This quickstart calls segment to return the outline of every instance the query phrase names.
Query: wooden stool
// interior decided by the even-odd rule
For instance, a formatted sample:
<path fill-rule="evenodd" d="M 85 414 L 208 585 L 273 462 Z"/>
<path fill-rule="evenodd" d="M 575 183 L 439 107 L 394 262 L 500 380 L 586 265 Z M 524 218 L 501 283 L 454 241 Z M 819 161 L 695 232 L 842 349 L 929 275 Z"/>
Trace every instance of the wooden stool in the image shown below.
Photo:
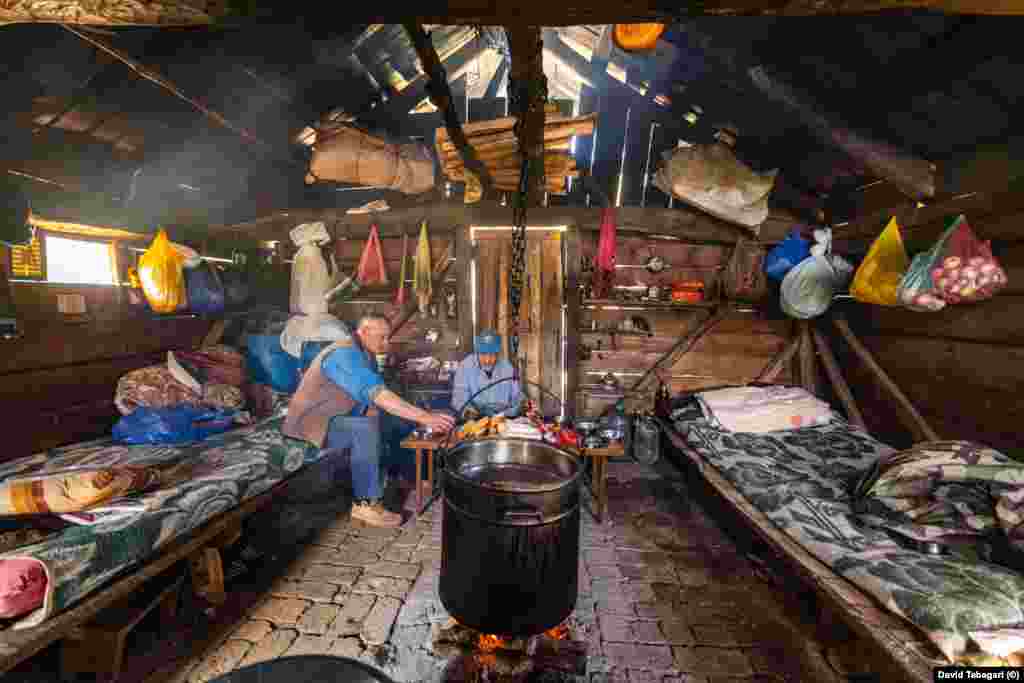
<path fill-rule="evenodd" d="M 416 481 L 415 481 L 417 501 L 415 514 L 418 521 L 423 511 L 423 505 L 421 485 L 422 481 L 422 466 L 424 453 L 426 454 L 428 471 L 427 480 L 433 492 L 434 451 L 440 448 L 443 442 L 443 435 L 438 435 L 437 437 L 427 438 L 407 438 L 400 443 L 401 447 L 415 450 L 416 454 Z"/>
<path fill-rule="evenodd" d="M 92 622 L 74 628 L 61 642 L 61 664 L 62 674 L 67 680 L 80 673 L 106 674 L 109 680 L 117 681 L 122 669 L 126 639 L 133 628 L 155 608 L 159 607 L 162 624 L 169 628 L 176 614 L 180 590 L 185 578 L 184 568 L 180 564 L 151 581 L 139 592 L 99 613 Z"/>
<path fill-rule="evenodd" d="M 598 522 L 603 522 L 607 509 L 608 500 L 607 489 L 607 463 L 609 458 L 622 456 L 625 452 L 623 445 L 619 442 L 615 442 L 604 448 L 586 449 L 580 449 L 580 456 L 587 458 L 591 458 L 593 463 L 593 470 L 590 485 L 591 492 L 596 502 L 597 512 L 595 516 Z"/>

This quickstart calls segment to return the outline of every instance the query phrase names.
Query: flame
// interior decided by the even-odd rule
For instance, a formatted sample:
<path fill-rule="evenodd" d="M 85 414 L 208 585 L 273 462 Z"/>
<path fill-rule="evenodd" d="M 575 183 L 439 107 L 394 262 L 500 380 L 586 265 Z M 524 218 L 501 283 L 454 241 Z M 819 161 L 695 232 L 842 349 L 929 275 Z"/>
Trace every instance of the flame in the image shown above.
<path fill-rule="evenodd" d="M 491 634 L 481 634 L 478 638 L 477 646 L 479 650 L 486 652 L 491 652 L 501 647 L 505 641 L 498 636 Z"/>
<path fill-rule="evenodd" d="M 568 624 L 564 623 L 545 632 L 544 635 L 555 640 L 565 640 L 569 638 L 569 629 Z"/>

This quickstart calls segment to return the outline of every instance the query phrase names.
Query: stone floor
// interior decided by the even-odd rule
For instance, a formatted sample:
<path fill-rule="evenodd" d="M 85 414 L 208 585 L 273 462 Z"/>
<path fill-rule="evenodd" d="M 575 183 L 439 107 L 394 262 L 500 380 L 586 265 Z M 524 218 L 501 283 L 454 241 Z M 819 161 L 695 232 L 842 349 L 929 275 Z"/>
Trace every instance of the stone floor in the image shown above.
<path fill-rule="evenodd" d="M 681 681 L 705 683 L 744 680 L 829 682 L 844 680 L 830 668 L 795 592 L 772 583 L 760 564 L 737 546 L 695 499 L 679 472 L 664 462 L 656 471 L 626 461 L 610 464 L 611 518 L 599 525 L 588 511 L 583 512 L 578 602 L 573 616 L 578 638 L 589 641 L 588 676 L 578 681 Z M 171 634 L 154 627 L 128 644 L 134 654 L 121 680 L 151 683 L 203 683 L 236 668 L 275 657 L 305 654 L 330 654 L 361 658 L 399 681 L 439 681 L 447 660 L 432 654 L 431 627 L 448 619 L 436 592 L 440 568 L 442 507 L 439 501 L 420 521 L 410 520 L 399 530 L 370 529 L 350 522 L 345 504 L 334 497 L 319 503 L 297 496 L 277 510 L 267 536 L 287 534 L 300 539 L 309 530 L 312 541 L 268 556 L 263 572 L 239 581 L 228 604 Z"/>

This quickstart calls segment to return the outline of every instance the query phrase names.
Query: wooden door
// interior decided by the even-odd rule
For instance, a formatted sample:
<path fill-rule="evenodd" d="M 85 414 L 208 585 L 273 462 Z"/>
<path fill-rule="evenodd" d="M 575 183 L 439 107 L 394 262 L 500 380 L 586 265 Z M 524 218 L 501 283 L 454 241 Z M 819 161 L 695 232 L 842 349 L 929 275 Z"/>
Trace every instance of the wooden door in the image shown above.
<path fill-rule="evenodd" d="M 512 264 L 512 231 L 482 231 L 473 233 L 476 298 L 476 319 L 474 335 L 485 329 L 495 329 L 503 338 L 502 357 L 508 359 L 519 368 L 521 377 L 543 386 L 559 398 L 544 395 L 535 387 L 526 386 L 528 394 L 537 401 L 546 415 L 560 416 L 564 376 L 563 248 L 562 235 L 559 231 L 527 231 L 526 258 L 526 275 L 522 293 L 519 319 L 520 341 L 518 359 L 510 359 L 508 293 Z"/>

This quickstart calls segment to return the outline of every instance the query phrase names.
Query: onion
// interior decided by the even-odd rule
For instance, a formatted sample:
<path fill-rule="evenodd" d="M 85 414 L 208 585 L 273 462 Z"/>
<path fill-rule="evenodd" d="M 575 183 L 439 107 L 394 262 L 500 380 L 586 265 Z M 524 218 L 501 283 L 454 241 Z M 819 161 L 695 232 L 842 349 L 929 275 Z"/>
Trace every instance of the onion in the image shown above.
<path fill-rule="evenodd" d="M 983 257 L 979 256 L 971 257 L 968 262 L 970 266 L 974 266 L 977 267 L 982 265 L 987 260 Z"/>
<path fill-rule="evenodd" d="M 959 283 L 955 283 L 949 290 L 949 295 L 958 295 L 961 291 L 962 287 Z"/>
<path fill-rule="evenodd" d="M 955 294 L 950 294 L 946 296 L 948 303 L 952 304 L 956 304 L 960 303 L 960 297 Z"/>
<path fill-rule="evenodd" d="M 1006 277 L 1000 269 L 992 273 L 991 278 L 992 282 L 996 284 L 1002 284 L 1006 282 Z"/>
<path fill-rule="evenodd" d="M 970 266 L 967 267 L 962 270 L 964 277 L 971 279 L 977 278 L 979 274 L 978 268 Z"/>
<path fill-rule="evenodd" d="M 950 278 L 942 277 L 935 283 L 937 287 L 941 290 L 945 290 L 949 285 L 951 281 Z"/>
<path fill-rule="evenodd" d="M 955 256 L 951 256 L 946 258 L 943 262 L 943 266 L 947 269 L 952 269 L 959 268 L 962 262 L 960 258 Z"/>
<path fill-rule="evenodd" d="M 988 285 L 993 281 L 992 277 L 985 275 L 983 275 L 977 279 L 977 285 L 980 287 L 984 287 Z"/>
<path fill-rule="evenodd" d="M 941 278 L 946 274 L 944 268 L 935 268 L 931 270 L 931 275 L 934 281 Z"/>
<path fill-rule="evenodd" d="M 958 278 L 961 274 L 961 271 L 958 267 L 953 269 L 949 269 L 945 270 L 945 275 L 950 278 L 954 280 Z"/>
<path fill-rule="evenodd" d="M 980 271 L 985 274 L 989 274 L 995 272 L 999 268 L 997 264 L 991 261 L 983 263 L 980 267 Z"/>

